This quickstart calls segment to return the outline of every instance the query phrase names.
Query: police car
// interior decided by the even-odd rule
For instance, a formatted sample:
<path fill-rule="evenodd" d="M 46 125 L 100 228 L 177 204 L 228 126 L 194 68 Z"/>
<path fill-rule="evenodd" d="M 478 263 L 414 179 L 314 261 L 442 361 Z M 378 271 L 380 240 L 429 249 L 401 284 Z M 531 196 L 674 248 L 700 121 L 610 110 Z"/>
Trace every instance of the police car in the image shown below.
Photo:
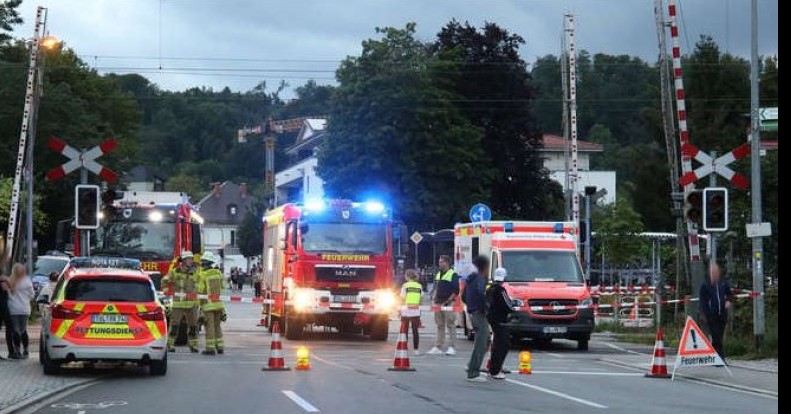
<path fill-rule="evenodd" d="M 152 375 L 165 375 L 167 370 L 167 326 L 164 308 L 158 299 L 151 279 L 140 269 L 139 260 L 119 258 L 92 257 L 72 259 L 67 272 L 58 281 L 52 292 L 52 297 L 40 297 L 39 302 L 49 303 L 42 317 L 40 348 L 40 361 L 46 376 L 59 373 L 63 364 L 77 361 L 98 362 L 112 361 L 131 362 L 148 366 Z"/>

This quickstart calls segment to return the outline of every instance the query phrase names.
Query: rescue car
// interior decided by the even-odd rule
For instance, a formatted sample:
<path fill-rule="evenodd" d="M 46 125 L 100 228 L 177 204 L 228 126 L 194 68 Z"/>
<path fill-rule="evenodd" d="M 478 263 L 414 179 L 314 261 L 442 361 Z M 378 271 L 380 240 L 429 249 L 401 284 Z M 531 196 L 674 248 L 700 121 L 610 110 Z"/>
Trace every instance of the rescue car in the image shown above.
<path fill-rule="evenodd" d="M 167 325 L 164 306 L 160 303 L 150 277 L 140 269 L 140 260 L 98 257 L 72 259 L 68 272 L 59 279 L 50 297 L 39 297 L 38 302 L 47 304 L 42 319 L 40 346 L 40 362 L 46 375 L 58 374 L 63 364 L 77 361 L 96 362 L 131 362 L 148 366 L 152 375 L 165 375 L 167 370 Z"/>

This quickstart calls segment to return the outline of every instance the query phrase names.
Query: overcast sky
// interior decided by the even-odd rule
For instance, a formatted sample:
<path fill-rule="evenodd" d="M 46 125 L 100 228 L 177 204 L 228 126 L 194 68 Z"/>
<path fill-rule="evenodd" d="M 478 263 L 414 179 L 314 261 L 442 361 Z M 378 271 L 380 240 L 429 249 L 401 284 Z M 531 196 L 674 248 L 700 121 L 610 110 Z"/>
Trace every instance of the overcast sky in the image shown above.
<path fill-rule="evenodd" d="M 536 57 L 559 52 L 564 12 L 576 14 L 578 48 L 598 52 L 636 55 L 653 62 L 658 52 L 653 12 L 653 0 L 268 0 L 25 0 L 20 8 L 26 23 L 15 32 L 17 36 L 31 36 L 36 5 L 49 7 L 48 29 L 84 57 L 86 62 L 104 72 L 141 73 L 165 89 L 180 90 L 192 86 L 230 87 L 235 90 L 248 90 L 264 79 L 271 89 L 282 79 L 297 87 L 311 77 L 322 83 L 332 82 L 338 62 L 346 56 L 359 54 L 362 39 L 376 36 L 374 28 L 378 26 L 402 27 L 406 22 L 415 21 L 420 39 L 431 40 L 441 27 L 453 18 L 479 25 L 488 20 L 524 37 L 527 43 L 520 52 L 526 61 L 533 62 Z M 748 58 L 750 41 L 750 0 L 678 0 L 681 6 L 681 49 L 687 54 L 701 34 L 710 34 L 723 49 Z M 778 0 L 759 0 L 759 46 L 761 54 L 778 54 Z"/>

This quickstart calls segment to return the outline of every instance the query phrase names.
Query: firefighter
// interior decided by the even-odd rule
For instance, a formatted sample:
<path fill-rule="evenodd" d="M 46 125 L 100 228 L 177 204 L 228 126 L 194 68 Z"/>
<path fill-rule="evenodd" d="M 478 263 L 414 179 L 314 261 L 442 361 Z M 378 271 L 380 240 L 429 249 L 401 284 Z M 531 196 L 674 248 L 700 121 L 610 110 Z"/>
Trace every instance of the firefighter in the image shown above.
<path fill-rule="evenodd" d="M 204 318 L 206 331 L 205 336 L 205 346 L 204 355 L 224 354 L 224 345 L 221 328 L 221 321 L 224 321 L 226 317 L 224 306 L 221 300 L 214 295 L 218 295 L 222 292 L 224 276 L 219 269 L 219 261 L 213 253 L 209 252 L 205 252 L 201 258 L 202 264 L 198 286 L 198 293 L 210 296 L 206 299 L 201 299 L 201 309 Z"/>
<path fill-rule="evenodd" d="M 198 302 L 194 296 L 197 292 L 197 275 L 194 268 L 194 258 L 192 252 L 184 250 L 180 255 L 178 267 L 173 269 L 162 281 L 166 294 L 173 296 L 172 311 L 168 340 L 168 352 L 175 352 L 175 341 L 178 335 L 182 318 L 186 319 L 188 333 L 188 344 L 190 351 L 194 353 L 198 353 L 197 324 L 197 312 Z"/>

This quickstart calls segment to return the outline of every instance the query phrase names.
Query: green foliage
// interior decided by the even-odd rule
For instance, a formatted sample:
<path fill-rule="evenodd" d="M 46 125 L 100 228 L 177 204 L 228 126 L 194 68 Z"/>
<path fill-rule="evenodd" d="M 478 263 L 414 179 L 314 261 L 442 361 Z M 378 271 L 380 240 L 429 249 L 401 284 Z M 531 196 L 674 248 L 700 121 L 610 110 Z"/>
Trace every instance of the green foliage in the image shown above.
<path fill-rule="evenodd" d="M 11 197 L 13 184 L 13 178 L 8 178 L 0 177 L 0 229 L 7 230 L 8 226 L 8 220 L 10 216 Z M 34 196 L 34 202 L 33 223 L 35 232 L 41 232 L 46 226 L 48 222 L 46 213 L 41 209 L 41 197 Z M 24 198 L 20 198 L 20 211 L 23 213 L 26 207 L 26 202 Z M 20 218 L 25 217 L 21 213 Z"/>
<path fill-rule="evenodd" d="M 242 255 L 247 258 L 261 255 L 263 251 L 263 240 L 261 232 L 261 219 L 254 211 L 248 210 L 237 228 L 237 244 Z"/>
<path fill-rule="evenodd" d="M 188 194 L 192 202 L 196 202 L 202 198 L 208 191 L 202 180 L 194 176 L 188 175 L 183 173 L 179 173 L 168 178 L 165 184 L 165 189 L 168 191 L 181 192 Z"/>
<path fill-rule="evenodd" d="M 633 263 L 642 257 L 642 246 L 644 241 L 638 236 L 644 229 L 640 215 L 636 212 L 625 198 L 619 197 L 616 203 L 605 207 L 591 218 L 596 227 L 596 238 L 599 242 L 597 255 L 604 254 L 607 263 L 617 267 L 622 267 Z"/>
<path fill-rule="evenodd" d="M 21 3 L 22 0 L 4 0 L 0 2 L 0 46 L 2 46 L 12 38 L 7 32 L 11 32 L 14 25 L 20 25 L 23 21 L 19 14 L 17 9 Z"/>

